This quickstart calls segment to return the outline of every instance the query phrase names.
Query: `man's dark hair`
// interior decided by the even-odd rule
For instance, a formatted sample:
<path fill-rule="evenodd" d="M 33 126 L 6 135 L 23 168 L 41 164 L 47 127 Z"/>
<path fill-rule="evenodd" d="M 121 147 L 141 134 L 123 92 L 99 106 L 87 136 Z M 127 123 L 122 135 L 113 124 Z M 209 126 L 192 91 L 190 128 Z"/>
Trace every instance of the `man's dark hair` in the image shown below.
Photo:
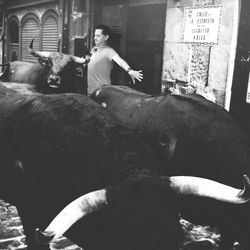
<path fill-rule="evenodd" d="M 96 29 L 101 29 L 104 36 L 105 35 L 109 35 L 110 38 L 112 31 L 111 33 L 111 29 L 107 26 L 102 24 L 100 24 L 96 26 Z"/>

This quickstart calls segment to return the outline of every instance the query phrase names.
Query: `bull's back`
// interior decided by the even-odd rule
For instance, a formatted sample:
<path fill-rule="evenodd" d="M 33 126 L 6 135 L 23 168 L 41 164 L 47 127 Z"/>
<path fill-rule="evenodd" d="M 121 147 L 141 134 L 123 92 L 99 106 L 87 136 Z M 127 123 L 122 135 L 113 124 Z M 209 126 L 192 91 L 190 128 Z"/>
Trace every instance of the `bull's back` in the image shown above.
<path fill-rule="evenodd" d="M 247 154 L 247 147 L 244 135 L 236 122 L 225 109 L 197 95 L 171 95 L 154 97 L 143 94 L 138 95 L 125 89 L 123 89 L 109 87 L 101 89 L 96 97 L 97 101 L 103 103 L 107 103 L 106 108 L 112 112 L 123 122 L 137 129 L 144 138 L 151 144 L 156 146 L 161 156 L 167 164 L 169 159 L 173 167 L 169 168 L 168 175 L 194 175 L 214 179 L 218 181 L 232 185 L 241 185 L 241 177 L 243 173 L 250 174 L 249 161 Z"/>
<path fill-rule="evenodd" d="M 247 153 L 247 145 L 243 132 L 237 123 L 229 113 L 221 107 L 209 101 L 202 97 L 190 95 L 182 96 L 169 95 L 162 100 L 157 109 L 152 115 L 147 127 L 148 131 L 157 131 L 161 140 L 163 135 L 167 134 L 170 139 L 174 136 L 177 141 L 174 156 L 173 154 L 172 162 L 175 168 L 170 174 L 179 174 L 196 175 L 212 179 L 231 185 L 240 187 L 243 174 L 250 175 L 249 160 Z"/>
<path fill-rule="evenodd" d="M 43 66 L 38 63 L 34 63 L 18 61 L 17 61 L 10 63 L 10 66 L 8 74 L 5 81 L 12 82 L 26 83 L 34 85 L 38 83 L 44 78 L 44 74 L 46 74 L 46 70 Z"/>
<path fill-rule="evenodd" d="M 90 189 L 90 186 L 95 188 L 95 184 L 102 185 L 107 185 L 116 180 L 128 171 L 139 171 L 145 168 L 153 172 L 160 172 L 152 151 L 137 137 L 133 131 L 126 128 L 115 118 L 97 104 L 88 98 L 79 94 L 39 95 L 29 96 L 19 99 L 13 95 L 17 100 L 13 105 L 18 107 L 12 110 L 13 102 L 9 99 L 5 99 L 6 109 L 11 110 L 11 114 L 4 120 L 5 126 L 5 136 L 3 141 L 8 145 L 3 148 L 10 148 L 10 152 L 21 152 L 20 155 L 26 155 L 30 162 L 26 162 L 32 169 L 35 165 L 38 171 L 44 172 L 54 169 L 58 169 L 58 179 L 66 182 L 70 176 L 60 172 L 60 168 L 67 172 L 77 172 L 80 176 L 82 173 L 82 183 Z"/>

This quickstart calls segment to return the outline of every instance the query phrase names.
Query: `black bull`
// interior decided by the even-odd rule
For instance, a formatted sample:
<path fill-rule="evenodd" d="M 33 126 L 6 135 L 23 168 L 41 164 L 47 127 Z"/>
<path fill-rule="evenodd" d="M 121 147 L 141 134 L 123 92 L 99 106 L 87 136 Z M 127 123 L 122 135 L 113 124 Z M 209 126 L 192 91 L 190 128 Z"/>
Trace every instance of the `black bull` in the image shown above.
<path fill-rule="evenodd" d="M 240 187 L 242 174 L 249 175 L 250 171 L 249 158 L 248 159 L 246 139 L 238 125 L 226 110 L 198 95 L 176 95 L 150 96 L 127 87 L 121 86 L 103 86 L 92 94 L 91 98 L 101 104 L 128 126 L 137 129 L 137 132 L 148 142 L 155 147 L 156 151 L 159 155 L 159 159 L 168 166 L 167 175 L 191 175 L 203 177 L 215 180 L 233 186 Z"/>
<path fill-rule="evenodd" d="M 218 192 L 217 183 L 213 194 L 213 188 L 200 187 L 194 182 L 196 191 L 192 194 L 192 182 L 181 188 L 184 179 L 179 180 L 180 188 L 171 188 L 171 179 L 164 177 L 168 171 L 166 166 L 159 167 L 156 156 L 133 132 L 122 125 L 115 118 L 93 101 L 84 96 L 76 94 L 46 95 L 35 94 L 26 96 L 0 86 L 0 175 L 4 177 L 0 181 L 0 196 L 16 205 L 22 220 L 30 249 L 48 249 L 34 243 L 34 231 L 36 227 L 43 229 L 48 225 L 50 220 L 68 203 L 77 197 L 97 189 L 107 187 L 108 205 L 94 212 L 82 220 L 68 232 L 72 240 L 88 249 L 134 249 L 138 250 L 167 249 L 172 250 L 177 249 L 182 239 L 183 235 L 178 219 L 178 213 L 186 210 L 186 198 L 191 197 L 192 203 L 188 202 L 191 214 L 210 213 L 215 217 L 201 218 L 209 221 L 213 220 L 222 228 L 225 246 L 231 245 L 234 240 L 239 240 L 244 246 L 248 246 L 249 219 L 241 212 L 250 207 L 242 205 L 250 199 L 243 196 L 241 190 L 237 190 L 226 187 L 221 188 L 226 192 Z M 208 199 L 208 204 L 202 209 L 203 199 L 199 205 L 191 206 L 203 192 Z M 184 206 L 182 206 L 181 192 L 185 192 Z M 216 204 L 211 207 L 211 202 Z"/>
<path fill-rule="evenodd" d="M 1 178 L 0 187 L 0 197 L 16 205 L 22 220 L 29 249 L 49 249 L 35 244 L 33 235 L 36 227 L 45 228 L 49 222 L 64 206 L 75 198 L 90 191 L 109 186 L 115 186 L 118 190 L 122 188 L 128 177 L 149 176 L 163 175 L 164 171 L 157 166 L 156 159 L 150 149 L 136 137 L 132 131 L 127 129 L 111 115 L 87 97 L 77 94 L 44 95 L 36 94 L 25 96 L 0 86 L 0 174 Z M 165 191 L 165 187 L 158 184 L 157 177 L 154 185 L 138 184 L 137 196 L 131 190 L 116 199 L 114 205 L 95 214 L 73 229 L 73 240 L 87 249 L 141 249 L 148 244 L 151 248 L 164 249 L 168 246 L 172 249 L 176 249 L 182 235 L 178 219 L 178 213 L 171 198 L 171 192 Z M 119 227 L 119 223 L 124 223 L 129 220 L 125 227 Z M 159 229 L 159 233 L 155 237 L 153 231 Z M 147 225 L 148 219 L 152 221 L 153 225 Z M 126 208 L 120 211 L 123 203 Z M 149 210 L 151 218 L 146 216 Z M 134 226 L 141 229 L 134 230 Z M 141 217 L 135 216 L 141 213 Z M 128 218 L 124 219 L 124 213 Z M 136 197 L 140 197 L 139 202 Z M 122 237 L 126 239 L 122 241 Z"/>
<path fill-rule="evenodd" d="M 35 94 L 31 95 L 21 95 L 0 85 L 0 173 L 2 177 L 0 184 L 0 196 L 16 205 L 22 220 L 30 249 L 48 249 L 35 244 L 33 235 L 36 227 L 43 229 L 48 225 L 50 220 L 69 202 L 78 197 L 91 191 L 109 186 L 107 193 L 108 199 L 108 205 L 90 215 L 68 231 L 69 238 L 88 249 L 156 249 L 177 249 L 182 239 L 183 235 L 179 222 L 178 213 L 184 211 L 195 214 L 212 212 L 213 220 L 223 229 L 224 246 L 231 245 L 234 240 L 240 240 L 244 246 L 249 246 L 247 235 L 243 237 L 238 232 L 239 227 L 245 233 L 249 232 L 249 220 L 241 210 L 249 208 L 241 204 L 250 201 L 238 190 L 222 187 L 227 191 L 220 196 L 217 187 L 214 194 L 211 187 L 206 190 L 207 182 L 201 187 L 195 183 L 194 198 L 191 193 L 193 181 L 182 188 L 183 178 L 173 189 L 169 178 L 164 177 L 167 171 L 166 167 L 157 165 L 157 158 L 148 146 L 138 139 L 133 131 L 126 128 L 111 115 L 97 104 L 85 96 L 74 94 L 46 95 Z M 200 210 L 204 202 L 192 205 L 202 193 L 208 198 L 208 205 Z M 185 206 L 182 205 L 181 193 L 186 193 L 186 198 L 191 197 L 191 203 L 184 201 Z M 235 220 L 229 219 L 236 212 Z M 211 206 L 211 202 L 215 198 L 215 206 Z M 201 218 L 210 221 L 211 217 Z M 191 204 L 191 211 L 186 210 Z"/>
<path fill-rule="evenodd" d="M 72 92 L 86 94 L 87 92 L 86 73 L 86 69 L 85 64 L 88 60 L 71 55 L 69 55 L 58 52 L 34 51 L 33 48 L 33 39 L 30 46 L 30 53 L 34 56 L 38 58 L 39 63 L 33 63 L 20 61 L 16 61 L 8 63 L 3 73 L 0 77 L 0 81 L 7 82 L 21 83 L 25 83 L 29 84 L 33 87 L 33 91 L 42 93 L 46 94 L 55 93 L 63 93 Z"/>

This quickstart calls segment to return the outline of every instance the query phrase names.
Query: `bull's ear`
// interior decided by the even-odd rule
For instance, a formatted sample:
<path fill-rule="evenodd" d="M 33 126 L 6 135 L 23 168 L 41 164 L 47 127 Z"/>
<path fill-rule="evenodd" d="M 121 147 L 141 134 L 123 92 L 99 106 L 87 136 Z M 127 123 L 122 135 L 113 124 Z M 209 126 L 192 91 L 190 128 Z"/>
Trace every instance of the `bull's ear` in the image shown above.
<path fill-rule="evenodd" d="M 40 57 L 39 56 L 38 61 L 42 66 L 48 67 L 51 67 L 51 60 L 50 62 L 49 58 Z"/>

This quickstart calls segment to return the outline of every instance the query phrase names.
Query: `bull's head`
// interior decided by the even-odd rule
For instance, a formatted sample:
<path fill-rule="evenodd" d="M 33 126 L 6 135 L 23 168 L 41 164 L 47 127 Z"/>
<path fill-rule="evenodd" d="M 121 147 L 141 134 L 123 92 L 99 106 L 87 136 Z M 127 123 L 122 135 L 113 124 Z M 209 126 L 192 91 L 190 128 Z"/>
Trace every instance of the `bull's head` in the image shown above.
<path fill-rule="evenodd" d="M 72 84 L 72 80 L 76 77 L 82 77 L 83 72 L 82 74 L 81 67 L 82 65 L 88 63 L 90 57 L 82 58 L 71 55 L 67 55 L 59 52 L 37 51 L 36 52 L 33 48 L 34 37 L 31 42 L 29 47 L 29 51 L 33 56 L 38 57 L 38 60 L 40 64 L 48 69 L 49 73 L 48 72 L 47 84 L 51 87 L 56 88 L 61 87 L 64 83 L 64 81 L 71 82 Z"/>
<path fill-rule="evenodd" d="M 163 177 L 159 178 L 160 184 L 165 186 L 165 188 L 171 190 L 176 198 L 181 200 L 186 197 L 193 196 L 199 199 L 199 197 L 214 200 L 217 202 L 234 206 L 244 206 L 250 202 L 250 182 L 248 177 L 244 175 L 244 189 L 237 189 L 214 181 L 198 177 L 184 176 L 176 176 L 172 177 Z M 110 197 L 112 197 L 112 188 L 98 190 L 84 195 L 83 195 L 72 202 L 61 211 L 44 231 L 46 232 L 41 232 L 38 228 L 36 232 L 36 238 L 40 243 L 47 244 L 60 236 L 70 228 L 75 223 L 82 218 L 95 211 L 100 209 L 101 207 L 109 204 Z"/>

